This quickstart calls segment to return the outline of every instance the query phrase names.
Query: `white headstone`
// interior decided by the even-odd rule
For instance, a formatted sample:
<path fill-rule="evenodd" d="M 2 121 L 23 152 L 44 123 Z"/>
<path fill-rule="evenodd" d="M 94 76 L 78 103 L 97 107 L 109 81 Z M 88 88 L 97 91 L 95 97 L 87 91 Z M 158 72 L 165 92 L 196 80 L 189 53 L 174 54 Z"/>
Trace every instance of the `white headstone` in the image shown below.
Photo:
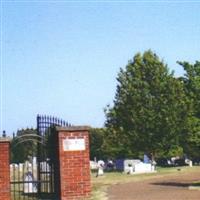
<path fill-rule="evenodd" d="M 20 172 L 22 172 L 24 167 L 24 163 L 19 163 L 19 168 Z"/>
<path fill-rule="evenodd" d="M 25 181 L 24 188 L 24 193 L 35 193 L 37 192 L 37 188 L 35 183 L 32 181 L 34 181 L 33 174 L 31 172 L 27 172 L 25 175 L 24 180 Z"/>
<path fill-rule="evenodd" d="M 104 166 L 105 164 L 103 160 L 99 160 L 97 164 L 98 164 L 98 176 L 100 176 L 104 174 Z"/>
<path fill-rule="evenodd" d="M 132 159 L 127 159 L 125 160 L 124 161 L 124 172 L 126 173 L 130 173 L 130 169 L 132 173 L 133 172 L 135 171 L 134 166 L 142 161 L 139 160 L 137 159 L 130 160 Z M 130 168 L 131 166 L 132 168 L 133 169 Z"/>

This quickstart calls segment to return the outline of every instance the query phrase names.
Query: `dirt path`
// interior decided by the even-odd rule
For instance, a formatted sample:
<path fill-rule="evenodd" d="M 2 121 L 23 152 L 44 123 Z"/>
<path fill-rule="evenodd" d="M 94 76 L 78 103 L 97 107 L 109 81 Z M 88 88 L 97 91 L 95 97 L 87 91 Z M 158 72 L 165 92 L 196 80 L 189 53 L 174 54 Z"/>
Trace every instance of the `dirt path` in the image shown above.
<path fill-rule="evenodd" d="M 149 180 L 144 180 L 142 181 L 123 184 L 114 185 L 109 188 L 108 189 L 108 199 L 111 200 L 200 200 L 200 191 L 194 190 L 190 190 L 189 191 L 188 186 L 195 181 L 199 181 L 200 179 L 200 170 L 199 172 L 195 172 L 187 174 L 181 173 L 179 174 L 181 175 L 162 177 L 164 178 L 156 178 Z"/>

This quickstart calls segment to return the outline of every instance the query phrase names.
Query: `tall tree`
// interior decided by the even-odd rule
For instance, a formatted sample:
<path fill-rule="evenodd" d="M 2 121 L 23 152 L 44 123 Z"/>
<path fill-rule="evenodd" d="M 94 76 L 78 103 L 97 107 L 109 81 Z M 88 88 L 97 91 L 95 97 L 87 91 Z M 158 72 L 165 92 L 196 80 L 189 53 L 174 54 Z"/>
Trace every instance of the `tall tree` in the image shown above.
<path fill-rule="evenodd" d="M 184 85 L 185 92 L 187 96 L 188 114 L 187 125 L 185 130 L 184 131 L 185 136 L 183 137 L 182 138 L 182 144 L 184 148 L 184 151 L 191 157 L 195 157 L 199 156 L 200 150 L 200 62 L 196 61 L 193 65 L 187 62 L 178 62 L 184 69 L 186 73 L 181 79 L 183 81 Z"/>
<path fill-rule="evenodd" d="M 200 119 L 200 61 L 196 61 L 195 64 L 191 64 L 187 62 L 178 62 L 184 69 L 186 73 L 184 76 L 184 77 L 181 78 L 184 83 L 185 91 L 190 101 L 190 105 L 192 106 L 192 111 L 194 116 Z"/>
<path fill-rule="evenodd" d="M 170 73 L 166 64 L 158 58 L 159 57 L 150 50 L 141 55 L 140 53 L 136 54 L 133 60 L 129 62 L 124 71 L 121 68 L 117 78 L 118 83 L 113 107 L 108 106 L 105 112 L 107 118 L 106 125 L 108 129 L 106 148 L 110 148 L 112 146 L 113 153 L 121 156 L 134 156 L 138 155 L 138 152 L 156 155 L 161 154 L 167 154 L 170 150 L 179 145 L 179 136 L 183 128 L 186 117 L 185 97 L 183 87 L 183 83 L 174 77 L 172 72 Z"/>
<path fill-rule="evenodd" d="M 105 158 L 105 154 L 104 154 L 102 146 L 103 144 L 105 132 L 106 130 L 102 128 L 94 128 L 90 130 L 90 135 L 89 133 L 90 141 L 90 159 L 93 160 L 95 158 L 99 160 L 99 159 L 103 159 Z"/>

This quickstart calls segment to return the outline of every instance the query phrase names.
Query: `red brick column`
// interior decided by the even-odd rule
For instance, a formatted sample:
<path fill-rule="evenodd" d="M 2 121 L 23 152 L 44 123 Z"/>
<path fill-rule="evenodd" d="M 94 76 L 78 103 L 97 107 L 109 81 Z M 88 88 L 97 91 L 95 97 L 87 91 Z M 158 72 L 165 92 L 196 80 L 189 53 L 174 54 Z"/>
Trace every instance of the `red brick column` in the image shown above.
<path fill-rule="evenodd" d="M 60 180 L 60 200 L 76 200 L 85 198 L 89 197 L 91 189 L 90 176 L 90 165 L 89 160 L 90 162 L 89 153 L 89 127 L 81 126 L 76 127 L 68 127 L 62 128 L 58 127 L 57 129 L 58 133 L 59 153 Z"/>
<path fill-rule="evenodd" d="M 0 200 L 9 200 L 11 199 L 10 192 L 10 164 L 9 166 L 10 160 L 10 139 L 6 138 L 0 138 Z"/>

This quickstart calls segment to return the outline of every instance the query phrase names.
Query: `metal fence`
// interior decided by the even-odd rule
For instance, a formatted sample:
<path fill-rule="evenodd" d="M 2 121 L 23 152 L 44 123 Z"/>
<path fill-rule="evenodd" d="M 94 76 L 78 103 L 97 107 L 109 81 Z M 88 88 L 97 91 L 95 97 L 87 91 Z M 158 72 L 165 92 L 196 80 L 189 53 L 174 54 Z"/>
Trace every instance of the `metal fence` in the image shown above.
<path fill-rule="evenodd" d="M 37 129 L 29 129 L 18 131 L 18 133 L 13 139 L 11 145 L 11 152 L 12 163 L 10 164 L 11 184 L 12 200 L 36 200 L 42 199 L 55 200 L 59 199 L 59 165 L 57 153 L 58 153 L 57 140 L 55 129 L 56 126 L 72 126 L 63 120 L 51 116 L 37 115 Z"/>

